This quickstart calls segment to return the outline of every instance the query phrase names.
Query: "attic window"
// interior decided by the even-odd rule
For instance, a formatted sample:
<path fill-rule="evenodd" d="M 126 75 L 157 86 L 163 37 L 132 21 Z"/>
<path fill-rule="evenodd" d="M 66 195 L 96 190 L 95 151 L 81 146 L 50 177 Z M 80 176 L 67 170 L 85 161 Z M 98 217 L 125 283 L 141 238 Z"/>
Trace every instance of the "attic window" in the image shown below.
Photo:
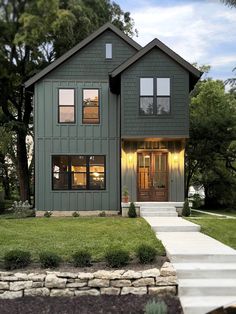
<path fill-rule="evenodd" d="M 112 59 L 112 44 L 110 43 L 106 43 L 105 47 L 106 45 L 106 59 Z"/>

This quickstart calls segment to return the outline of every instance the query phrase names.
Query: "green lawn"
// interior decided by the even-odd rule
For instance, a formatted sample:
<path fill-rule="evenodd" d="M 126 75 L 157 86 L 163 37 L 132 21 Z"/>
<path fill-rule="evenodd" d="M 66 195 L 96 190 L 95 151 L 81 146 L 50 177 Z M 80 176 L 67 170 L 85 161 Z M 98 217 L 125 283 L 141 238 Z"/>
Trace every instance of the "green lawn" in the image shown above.
<path fill-rule="evenodd" d="M 235 219 L 231 219 L 217 218 L 213 216 L 207 215 L 207 216 L 203 214 L 204 216 L 197 218 L 186 218 L 189 220 L 201 226 L 201 232 L 202 232 L 210 236 L 231 247 L 235 249 L 236 249 L 236 221 Z"/>
<path fill-rule="evenodd" d="M 0 260 L 2 260 L 4 253 L 15 248 L 31 251 L 33 259 L 37 261 L 39 252 L 46 250 L 55 252 L 61 256 L 67 262 L 72 253 L 78 249 L 85 248 L 90 251 L 94 260 L 101 260 L 107 248 L 114 246 L 128 250 L 132 255 L 139 244 L 144 243 L 155 246 L 161 255 L 166 254 L 161 242 L 157 240 L 154 233 L 144 219 L 140 218 L 133 219 L 117 217 L 75 218 L 52 218 L 4 219 L 0 219 Z"/>

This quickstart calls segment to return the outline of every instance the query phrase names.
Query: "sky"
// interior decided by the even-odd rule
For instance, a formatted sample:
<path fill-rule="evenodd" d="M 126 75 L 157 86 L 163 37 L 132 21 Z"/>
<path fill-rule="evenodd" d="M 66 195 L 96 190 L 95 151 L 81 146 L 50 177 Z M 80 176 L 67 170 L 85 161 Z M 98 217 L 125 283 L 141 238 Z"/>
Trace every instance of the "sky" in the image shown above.
<path fill-rule="evenodd" d="M 232 71 L 236 64 L 236 8 L 231 8 L 225 5 L 219 0 L 116 0 L 124 11 L 129 11 L 135 23 L 135 27 L 138 31 L 138 37 L 132 38 L 143 46 L 155 38 L 159 39 L 186 60 L 191 63 L 197 62 L 200 65 L 210 65 L 211 69 L 208 76 L 214 79 L 226 79 L 235 76 Z"/>

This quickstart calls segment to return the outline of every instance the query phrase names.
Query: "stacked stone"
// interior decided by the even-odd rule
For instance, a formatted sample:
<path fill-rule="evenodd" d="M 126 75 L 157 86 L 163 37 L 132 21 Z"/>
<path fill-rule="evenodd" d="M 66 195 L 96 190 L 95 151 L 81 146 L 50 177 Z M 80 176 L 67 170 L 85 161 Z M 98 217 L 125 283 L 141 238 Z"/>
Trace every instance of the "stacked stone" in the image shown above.
<path fill-rule="evenodd" d="M 149 294 L 164 294 L 168 293 L 177 295 L 177 282 L 176 273 L 173 267 L 170 263 L 166 262 L 160 270 L 155 268 L 142 271 L 126 270 L 115 270 L 111 271 L 101 270 L 92 273 L 88 272 L 81 272 L 77 273 L 67 272 L 52 272 L 48 271 L 44 274 L 34 273 L 20 273 L 0 272 L 0 299 L 11 299 L 26 296 L 78 296 L 91 295 L 95 296 L 100 295 L 119 295 L 134 294 L 138 295 Z"/>

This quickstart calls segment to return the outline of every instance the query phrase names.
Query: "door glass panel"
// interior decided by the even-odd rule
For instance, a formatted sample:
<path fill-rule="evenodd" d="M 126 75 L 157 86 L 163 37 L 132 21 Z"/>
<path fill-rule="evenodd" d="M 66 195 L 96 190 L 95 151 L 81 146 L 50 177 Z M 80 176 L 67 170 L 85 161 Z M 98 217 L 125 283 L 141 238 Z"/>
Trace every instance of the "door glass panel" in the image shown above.
<path fill-rule="evenodd" d="M 166 154 L 155 154 L 154 157 L 154 162 L 153 181 L 153 187 L 158 188 L 166 188 L 167 180 L 167 161 Z"/>
<path fill-rule="evenodd" d="M 142 189 L 149 189 L 151 184 L 150 178 L 150 174 L 151 158 L 149 154 L 144 154 L 146 155 L 139 155 L 139 169 L 138 173 L 139 177 L 139 188 Z"/>

